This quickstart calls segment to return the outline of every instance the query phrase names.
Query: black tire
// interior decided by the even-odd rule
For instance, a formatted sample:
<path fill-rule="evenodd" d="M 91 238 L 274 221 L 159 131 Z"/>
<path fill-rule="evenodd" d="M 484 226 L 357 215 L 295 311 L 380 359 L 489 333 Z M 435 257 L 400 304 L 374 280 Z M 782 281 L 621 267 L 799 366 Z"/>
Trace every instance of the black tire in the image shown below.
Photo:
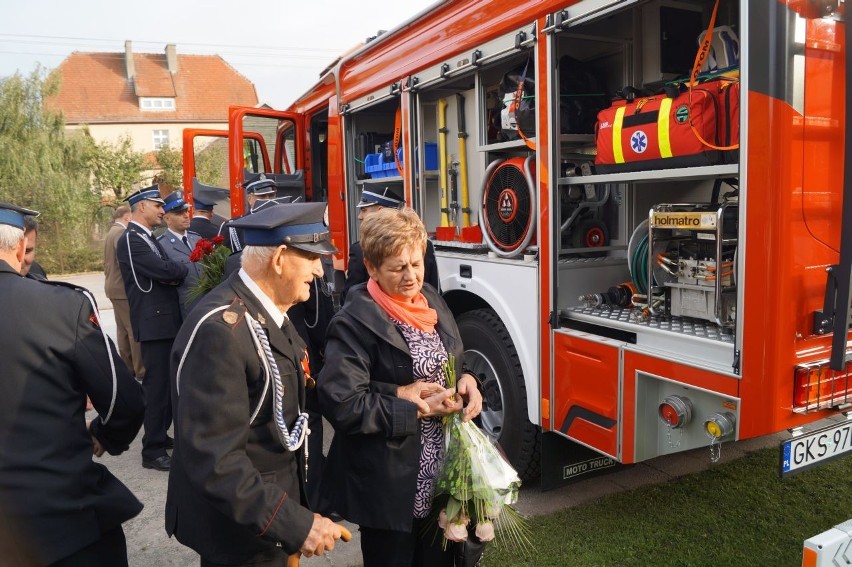
<path fill-rule="evenodd" d="M 520 360 L 509 333 L 500 319 L 491 309 L 477 309 L 462 314 L 456 319 L 465 350 L 465 365 L 480 378 L 485 389 L 483 408 L 479 423 L 488 436 L 497 440 L 511 463 L 523 480 L 530 480 L 538 477 L 540 470 L 540 428 L 529 421 L 527 410 L 527 395 Z"/>

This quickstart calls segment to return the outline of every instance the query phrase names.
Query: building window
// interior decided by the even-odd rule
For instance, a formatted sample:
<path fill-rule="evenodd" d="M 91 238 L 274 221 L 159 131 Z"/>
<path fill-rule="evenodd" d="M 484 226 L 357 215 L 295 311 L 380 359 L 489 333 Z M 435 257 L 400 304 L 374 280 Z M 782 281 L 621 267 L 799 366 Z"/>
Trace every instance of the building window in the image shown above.
<path fill-rule="evenodd" d="M 140 97 L 139 101 L 141 110 L 146 111 L 175 111 L 175 102 L 174 98 L 164 98 L 144 97 Z"/>
<path fill-rule="evenodd" d="M 153 146 L 156 151 L 162 148 L 167 148 L 169 145 L 169 131 L 166 129 L 162 129 L 158 130 L 153 130 Z"/>

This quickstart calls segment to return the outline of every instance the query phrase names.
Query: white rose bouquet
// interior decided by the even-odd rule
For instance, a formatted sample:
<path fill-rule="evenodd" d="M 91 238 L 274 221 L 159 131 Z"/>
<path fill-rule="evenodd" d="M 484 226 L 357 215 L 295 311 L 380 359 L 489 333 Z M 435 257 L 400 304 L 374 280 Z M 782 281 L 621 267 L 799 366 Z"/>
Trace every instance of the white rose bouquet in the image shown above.
<path fill-rule="evenodd" d="M 471 421 L 463 422 L 460 413 L 445 417 L 444 425 L 445 441 L 445 455 L 435 485 L 434 501 L 439 508 L 438 525 L 443 531 L 444 542 L 450 541 L 461 542 L 467 540 L 471 521 L 475 529 L 475 535 L 482 543 L 496 539 L 512 545 L 523 545 L 531 549 L 527 528 L 522 517 L 511 505 L 516 503 L 521 482 L 517 473 L 480 429 Z M 451 354 L 444 368 L 448 387 L 456 387 L 455 359 Z"/>

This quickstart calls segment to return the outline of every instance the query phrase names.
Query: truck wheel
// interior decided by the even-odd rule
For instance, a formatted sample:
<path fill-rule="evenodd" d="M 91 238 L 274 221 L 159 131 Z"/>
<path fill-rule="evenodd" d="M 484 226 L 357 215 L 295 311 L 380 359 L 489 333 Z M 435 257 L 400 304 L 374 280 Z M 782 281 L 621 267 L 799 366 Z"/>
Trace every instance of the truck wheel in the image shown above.
<path fill-rule="evenodd" d="M 456 320 L 465 349 L 464 358 L 465 366 L 478 376 L 482 383 L 484 391 L 483 409 L 479 421 L 481 426 L 488 436 L 498 441 L 510 462 L 524 480 L 536 478 L 540 471 L 539 452 L 540 428 L 529 421 L 527 410 L 527 396 L 521 364 L 511 337 L 499 317 L 491 309 L 478 309 L 461 314 Z"/>

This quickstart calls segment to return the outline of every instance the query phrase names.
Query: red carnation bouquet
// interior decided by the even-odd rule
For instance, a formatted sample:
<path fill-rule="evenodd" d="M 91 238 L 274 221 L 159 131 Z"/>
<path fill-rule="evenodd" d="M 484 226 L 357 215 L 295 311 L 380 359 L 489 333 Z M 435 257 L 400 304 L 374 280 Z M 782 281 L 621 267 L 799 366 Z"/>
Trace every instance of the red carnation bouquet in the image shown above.
<path fill-rule="evenodd" d="M 191 253 L 189 259 L 193 262 L 202 264 L 200 276 L 195 285 L 188 290 L 188 301 L 193 302 L 201 297 L 218 285 L 224 277 L 226 262 L 231 253 L 230 249 L 223 244 L 225 238 L 221 235 L 208 239 L 200 239 Z"/>

